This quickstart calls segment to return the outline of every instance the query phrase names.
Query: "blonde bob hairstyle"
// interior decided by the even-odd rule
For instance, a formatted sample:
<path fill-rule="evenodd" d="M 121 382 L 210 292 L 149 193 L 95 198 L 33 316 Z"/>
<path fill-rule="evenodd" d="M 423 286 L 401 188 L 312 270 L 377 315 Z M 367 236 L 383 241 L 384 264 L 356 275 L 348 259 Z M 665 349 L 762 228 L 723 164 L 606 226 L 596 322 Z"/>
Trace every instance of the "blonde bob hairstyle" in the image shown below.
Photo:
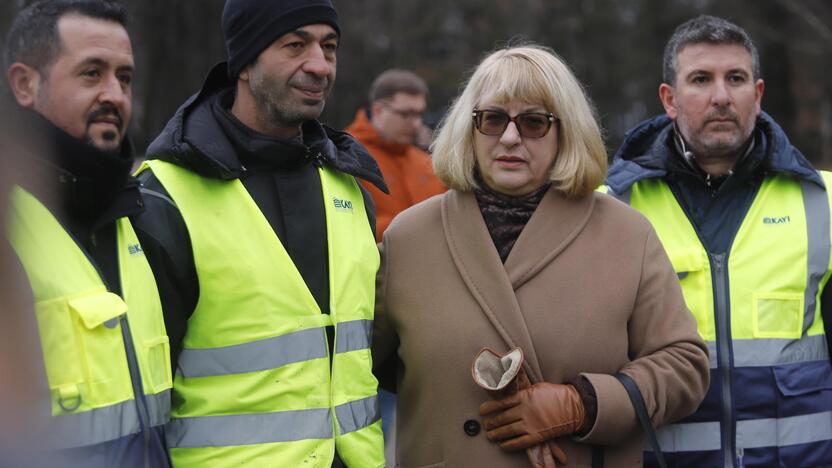
<path fill-rule="evenodd" d="M 549 48 L 532 44 L 506 48 L 490 53 L 476 68 L 461 94 L 455 101 L 443 120 L 432 148 L 434 172 L 448 187 L 461 191 L 470 191 L 479 187 L 474 177 L 475 165 L 473 112 L 485 98 L 504 104 L 514 100 L 541 105 L 561 120 L 556 124 L 558 133 L 558 151 L 549 178 L 554 188 L 568 197 L 578 197 L 588 195 L 603 183 L 607 168 L 607 155 L 592 107 L 580 84 L 567 65 Z"/>

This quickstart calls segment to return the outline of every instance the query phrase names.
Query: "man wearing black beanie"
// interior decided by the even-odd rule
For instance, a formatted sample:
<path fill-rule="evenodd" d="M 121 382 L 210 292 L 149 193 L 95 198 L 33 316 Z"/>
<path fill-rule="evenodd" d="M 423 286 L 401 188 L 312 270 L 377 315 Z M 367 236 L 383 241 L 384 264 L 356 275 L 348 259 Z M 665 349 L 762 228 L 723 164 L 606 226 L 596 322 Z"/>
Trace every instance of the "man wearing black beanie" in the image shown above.
<path fill-rule="evenodd" d="M 337 13 L 329 0 L 227 0 L 221 19 L 229 59 L 211 70 L 201 90 L 182 105 L 147 151 L 148 159 L 139 175 L 147 200 L 141 230 L 150 233 L 145 250 L 167 309 L 166 320 L 175 375 L 171 420 L 166 432 L 174 466 L 237 466 L 380 467 L 385 464 L 376 390 L 369 354 L 378 253 L 373 236 L 375 220 L 372 202 L 355 178 L 361 178 L 387 191 L 375 161 L 353 138 L 317 122 L 334 82 L 340 33 Z"/>

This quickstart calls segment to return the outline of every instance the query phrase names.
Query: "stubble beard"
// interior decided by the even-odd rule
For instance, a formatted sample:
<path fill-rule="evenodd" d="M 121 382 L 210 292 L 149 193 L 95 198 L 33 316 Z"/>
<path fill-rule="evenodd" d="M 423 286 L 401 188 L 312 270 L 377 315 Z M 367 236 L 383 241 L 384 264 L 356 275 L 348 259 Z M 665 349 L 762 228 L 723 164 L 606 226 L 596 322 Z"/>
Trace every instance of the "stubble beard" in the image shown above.
<path fill-rule="evenodd" d="M 735 115 L 735 123 L 713 124 L 708 122 L 708 118 L 703 119 L 703 123 L 694 131 L 687 119 L 679 119 L 678 123 L 680 131 L 695 156 L 701 160 L 706 159 L 719 159 L 736 156 L 743 149 L 751 135 L 754 127 L 754 122 L 746 122 L 744 127 Z M 712 125 L 731 125 L 735 128 L 728 131 L 715 132 L 706 128 Z M 679 113 L 682 115 L 682 108 Z"/>
<path fill-rule="evenodd" d="M 274 126 L 289 127 L 299 126 L 306 121 L 316 119 L 320 116 L 323 110 L 328 92 L 324 93 L 324 98 L 319 100 L 311 99 L 300 99 L 292 94 L 292 90 L 288 84 L 282 84 L 264 74 L 253 74 L 250 79 L 250 88 L 252 96 L 259 111 L 261 122 L 268 127 Z"/>

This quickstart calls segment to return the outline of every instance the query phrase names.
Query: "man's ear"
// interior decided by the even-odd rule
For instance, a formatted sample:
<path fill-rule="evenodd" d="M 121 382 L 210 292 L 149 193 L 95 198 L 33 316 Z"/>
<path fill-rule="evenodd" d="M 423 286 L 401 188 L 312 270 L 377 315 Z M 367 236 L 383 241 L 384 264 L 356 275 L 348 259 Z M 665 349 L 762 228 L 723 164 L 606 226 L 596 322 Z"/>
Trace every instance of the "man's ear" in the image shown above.
<path fill-rule="evenodd" d="M 678 110 L 675 101 L 674 88 L 670 85 L 666 83 L 662 83 L 659 88 L 659 96 L 666 113 L 670 118 L 675 120 L 678 114 Z"/>
<path fill-rule="evenodd" d="M 7 74 L 8 81 L 12 92 L 17 102 L 21 107 L 28 108 L 33 108 L 35 104 L 39 89 L 42 83 L 40 73 L 32 67 L 19 62 L 15 62 L 9 68 Z"/>
<path fill-rule="evenodd" d="M 761 102 L 764 92 L 765 88 L 765 84 L 762 79 L 758 79 L 755 83 L 755 90 L 756 114 L 759 116 L 761 112 Z"/>
<path fill-rule="evenodd" d="M 382 112 L 384 107 L 381 101 L 373 101 L 370 106 L 370 110 L 371 120 L 377 116 Z"/>

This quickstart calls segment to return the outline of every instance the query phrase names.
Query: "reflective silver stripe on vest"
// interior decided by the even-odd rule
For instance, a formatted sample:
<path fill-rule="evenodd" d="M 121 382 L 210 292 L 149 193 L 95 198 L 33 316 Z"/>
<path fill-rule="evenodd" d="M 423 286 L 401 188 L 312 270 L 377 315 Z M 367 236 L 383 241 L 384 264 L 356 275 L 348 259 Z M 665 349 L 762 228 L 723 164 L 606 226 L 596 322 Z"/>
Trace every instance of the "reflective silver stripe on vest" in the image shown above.
<path fill-rule="evenodd" d="M 166 424 L 170 419 L 171 390 L 166 390 L 157 394 L 145 395 L 149 416 L 149 421 L 151 426 L 158 426 Z"/>
<path fill-rule="evenodd" d="M 340 433 L 344 434 L 358 430 L 371 425 L 380 419 L 379 405 L 377 396 L 374 396 L 354 401 L 341 405 L 335 407 L 335 412 L 339 423 Z"/>
<path fill-rule="evenodd" d="M 356 320 L 358 321 L 342 322 L 337 324 L 336 353 L 344 353 L 361 349 L 365 349 L 370 348 L 373 324 L 373 320 Z"/>
<path fill-rule="evenodd" d="M 766 419 L 743 421 L 738 421 L 737 432 L 737 441 L 738 447 L 751 448 L 795 445 L 804 444 L 826 440 L 832 440 L 832 411 L 777 419 Z"/>
<path fill-rule="evenodd" d="M 178 362 L 178 371 L 185 377 L 204 377 L 246 373 L 274 369 L 292 363 L 327 357 L 328 351 L 324 328 L 314 328 L 249 343 L 224 347 L 199 349 L 185 349 L 181 352 Z"/>
<path fill-rule="evenodd" d="M 311 409 L 268 413 L 212 416 L 174 419 L 167 425 L 167 438 L 169 446 L 173 448 L 194 448 L 251 445 L 314 439 L 330 439 L 334 435 L 330 409 Z"/>
<path fill-rule="evenodd" d="M 807 285 L 804 298 L 805 310 L 803 332 L 805 333 L 814 321 L 816 302 L 821 280 L 829 268 L 830 254 L 830 211 L 829 202 L 826 191 L 815 183 L 803 180 L 801 184 L 807 227 L 808 253 L 808 262 Z"/>
<path fill-rule="evenodd" d="M 73 448 L 97 444 L 113 440 L 140 432 L 140 424 L 135 400 L 130 400 L 125 402 L 84 412 L 53 416 L 50 421 L 50 431 L 53 435 L 51 446 L 56 449 Z"/>
<path fill-rule="evenodd" d="M 832 440 L 832 411 L 777 419 L 773 418 L 741 421 L 737 421 L 737 446 L 744 448 L 780 447 L 828 440 Z M 662 451 L 671 452 L 705 451 L 720 450 L 720 427 L 718 422 L 677 424 L 660 428 L 657 432 Z"/>
<path fill-rule="evenodd" d="M 657 436 L 660 447 L 663 452 L 702 451 L 715 450 L 719 450 L 721 445 L 720 436 L 721 438 L 719 422 L 702 422 L 698 423 L 676 424 L 663 427 L 657 430 Z M 645 450 L 652 451 L 648 444 Z"/>
<path fill-rule="evenodd" d="M 734 353 L 734 366 L 739 367 L 748 367 L 771 366 L 794 363 L 816 361 L 821 361 L 829 359 L 825 335 L 814 335 L 812 336 L 805 336 L 799 340 L 789 339 L 736 339 L 732 341 L 732 345 Z M 716 342 L 708 342 L 710 369 L 716 369 Z"/>

